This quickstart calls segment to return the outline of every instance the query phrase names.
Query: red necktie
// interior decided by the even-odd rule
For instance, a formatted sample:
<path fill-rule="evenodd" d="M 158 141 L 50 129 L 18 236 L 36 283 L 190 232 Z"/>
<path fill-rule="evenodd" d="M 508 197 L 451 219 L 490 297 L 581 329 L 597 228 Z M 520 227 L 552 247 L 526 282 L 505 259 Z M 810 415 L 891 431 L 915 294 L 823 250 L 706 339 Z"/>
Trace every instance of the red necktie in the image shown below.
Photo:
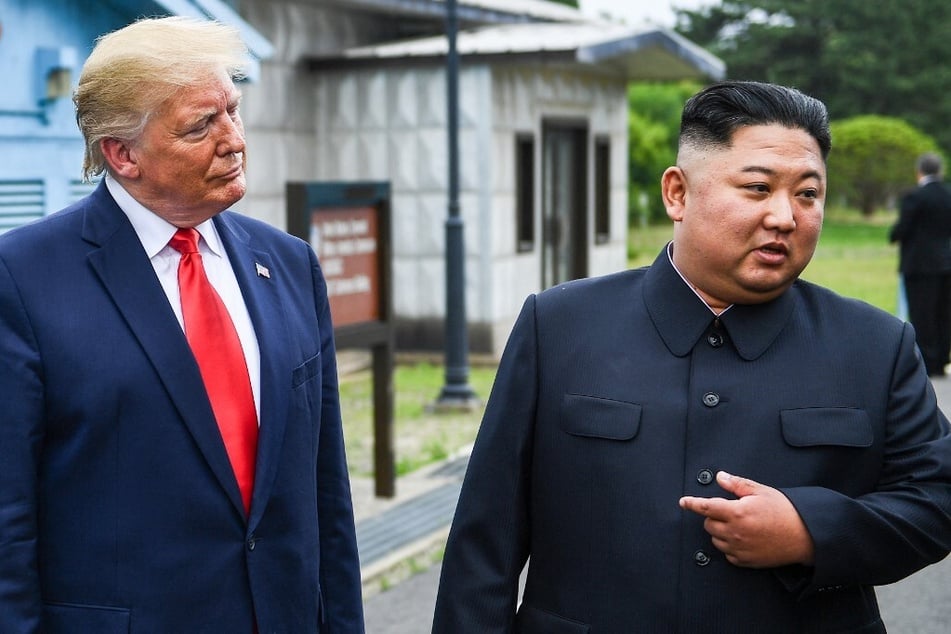
<path fill-rule="evenodd" d="M 226 307 L 208 280 L 197 245 L 199 234 L 195 229 L 179 229 L 168 244 L 182 254 L 178 270 L 178 277 L 185 334 L 196 360 L 233 469 L 237 480 L 246 511 L 250 510 L 255 468 L 258 429 L 256 412 L 246 363 L 238 335 Z"/>

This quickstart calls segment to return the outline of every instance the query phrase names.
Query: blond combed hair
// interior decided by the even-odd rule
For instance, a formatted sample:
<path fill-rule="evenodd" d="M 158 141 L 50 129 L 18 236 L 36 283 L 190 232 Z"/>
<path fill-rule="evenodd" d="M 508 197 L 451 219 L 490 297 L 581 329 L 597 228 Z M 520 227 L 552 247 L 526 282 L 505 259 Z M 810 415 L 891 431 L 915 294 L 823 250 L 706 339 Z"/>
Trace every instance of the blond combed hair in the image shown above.
<path fill-rule="evenodd" d="M 150 116 L 181 89 L 207 82 L 210 77 L 226 75 L 234 79 L 242 78 L 249 62 L 248 51 L 237 29 L 217 22 L 175 16 L 141 19 L 123 28 L 100 37 L 84 65 L 73 99 L 76 109 L 77 122 L 85 140 L 83 176 L 86 181 L 104 172 L 107 166 L 100 145 L 103 139 L 114 138 L 126 141 L 135 140 L 142 132 Z"/>

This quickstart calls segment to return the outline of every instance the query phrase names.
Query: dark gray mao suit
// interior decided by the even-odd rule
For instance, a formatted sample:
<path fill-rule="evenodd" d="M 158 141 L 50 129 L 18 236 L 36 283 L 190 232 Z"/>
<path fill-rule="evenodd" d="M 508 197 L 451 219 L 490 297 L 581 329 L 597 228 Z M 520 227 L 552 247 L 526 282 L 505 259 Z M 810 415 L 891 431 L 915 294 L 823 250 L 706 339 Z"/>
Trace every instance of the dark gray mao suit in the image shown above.
<path fill-rule="evenodd" d="M 652 267 L 561 285 L 528 298 L 511 335 L 473 452 L 445 554 L 434 624 L 436 634 L 699 632 L 884 632 L 872 586 L 892 582 L 944 557 L 951 546 L 951 435 L 916 350 L 912 328 L 885 313 L 800 280 L 769 304 L 732 307 L 718 319 L 681 280 L 664 251 Z M 781 489 L 797 508 L 815 541 L 815 566 L 757 570 L 734 566 L 713 546 L 700 517 L 677 507 L 680 496 L 726 496 L 714 480 L 719 469 Z M 523 602 L 517 608 L 517 577 L 530 556 Z"/>

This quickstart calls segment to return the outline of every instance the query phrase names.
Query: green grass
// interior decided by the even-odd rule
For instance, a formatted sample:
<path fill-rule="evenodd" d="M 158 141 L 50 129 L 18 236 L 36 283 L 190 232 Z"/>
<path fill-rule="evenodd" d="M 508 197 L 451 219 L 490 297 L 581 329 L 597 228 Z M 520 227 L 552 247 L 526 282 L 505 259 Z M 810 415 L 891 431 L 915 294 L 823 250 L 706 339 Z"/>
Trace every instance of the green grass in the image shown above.
<path fill-rule="evenodd" d="M 856 221 L 827 220 L 815 254 L 812 261 L 801 276 L 805 279 L 826 286 L 842 295 L 858 298 L 894 314 L 897 304 L 898 275 L 897 270 L 897 247 L 888 242 L 888 224 Z"/>
<path fill-rule="evenodd" d="M 822 235 L 814 258 L 803 274 L 804 278 L 830 288 L 843 295 L 859 298 L 890 312 L 895 311 L 897 288 L 897 248 L 887 241 L 888 228 L 895 218 L 894 212 L 882 212 L 869 219 L 845 210 L 830 210 L 827 214 Z M 472 412 L 434 413 L 428 409 L 436 399 L 444 382 L 442 367 L 431 363 L 397 364 L 394 378 L 396 463 L 398 475 L 403 475 L 431 463 L 442 460 L 473 442 L 482 416 L 482 408 Z M 373 469 L 372 385 L 369 370 L 341 376 L 341 399 L 350 473 L 355 476 L 370 477 Z M 634 227 L 630 230 L 629 267 L 649 265 L 672 235 L 671 225 L 667 223 L 658 226 Z M 470 369 L 469 384 L 484 402 L 488 397 L 497 368 L 474 365 Z"/>
<path fill-rule="evenodd" d="M 888 229 L 895 219 L 894 212 L 879 212 L 871 218 L 862 218 L 849 210 L 830 210 L 827 214 L 819 244 L 812 260 L 802 275 L 804 279 L 823 285 L 842 295 L 861 299 L 889 312 L 895 313 L 897 292 L 897 246 L 888 243 Z M 654 226 L 631 228 L 628 251 L 630 267 L 637 267 L 651 264 L 663 246 L 672 236 L 671 226 L 667 223 Z"/>
<path fill-rule="evenodd" d="M 444 383 L 443 367 L 430 363 L 397 364 L 394 376 L 394 431 L 397 475 L 403 475 L 431 463 L 443 460 L 473 442 L 482 414 L 482 407 L 470 412 L 436 413 L 428 410 L 437 398 Z M 366 370 L 341 377 L 340 391 L 348 464 L 352 476 L 371 476 L 373 472 L 373 435 L 372 382 L 371 372 Z M 495 367 L 472 365 L 470 369 L 469 384 L 483 403 L 487 399 L 496 371 Z"/>

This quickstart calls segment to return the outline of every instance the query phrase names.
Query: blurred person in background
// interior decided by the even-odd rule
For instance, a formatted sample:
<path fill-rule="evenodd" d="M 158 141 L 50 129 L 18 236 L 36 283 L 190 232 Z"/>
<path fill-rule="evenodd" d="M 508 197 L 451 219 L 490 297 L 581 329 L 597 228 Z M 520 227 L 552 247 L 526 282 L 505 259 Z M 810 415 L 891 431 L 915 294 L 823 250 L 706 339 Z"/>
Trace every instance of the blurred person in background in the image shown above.
<path fill-rule="evenodd" d="M 890 241 L 899 243 L 899 267 L 909 320 L 915 329 L 917 341 L 929 375 L 933 377 L 943 377 L 951 357 L 951 192 L 942 181 L 943 161 L 937 154 L 927 153 L 919 157 L 916 165 L 917 187 L 901 198 L 898 222 L 890 230 Z"/>

